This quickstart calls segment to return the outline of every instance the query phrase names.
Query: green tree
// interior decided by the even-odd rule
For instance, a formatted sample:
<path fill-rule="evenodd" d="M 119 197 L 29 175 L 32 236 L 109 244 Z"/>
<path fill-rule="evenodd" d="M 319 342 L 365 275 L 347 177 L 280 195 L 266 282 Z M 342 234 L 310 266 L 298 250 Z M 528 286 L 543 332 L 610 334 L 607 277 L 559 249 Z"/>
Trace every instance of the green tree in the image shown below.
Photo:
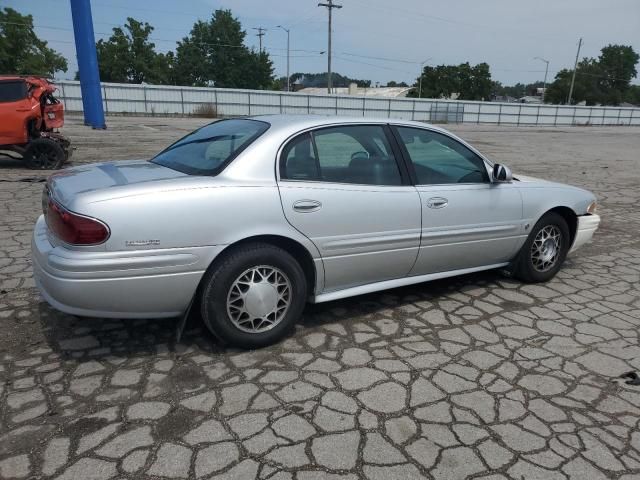
<path fill-rule="evenodd" d="M 637 71 L 636 66 L 640 57 L 631 46 L 615 45 L 610 45 L 602 48 L 598 61 L 602 76 L 599 83 L 600 89 L 602 92 L 601 103 L 608 105 L 617 105 L 623 101 L 627 90 L 629 89 L 631 79 L 637 76 Z"/>
<path fill-rule="evenodd" d="M 602 49 L 599 58 L 585 58 L 578 63 L 572 99 L 572 103 L 579 103 L 583 101 L 588 105 L 617 105 L 625 99 L 630 86 L 630 82 L 637 74 L 636 65 L 640 57 L 630 46 L 618 45 L 608 45 Z M 549 103 L 566 103 L 574 70 L 564 69 L 557 73 L 554 80 L 549 86 L 545 96 L 545 101 Z"/>
<path fill-rule="evenodd" d="M 231 10 L 215 10 L 210 21 L 196 21 L 188 37 L 184 37 L 178 44 L 176 52 L 175 70 L 178 82 L 187 85 L 205 86 L 210 85 L 231 88 L 252 88 L 265 89 L 271 87 L 273 80 L 273 65 L 267 53 L 251 51 L 244 44 L 246 34 L 237 18 L 233 17 Z"/>
<path fill-rule="evenodd" d="M 29 74 L 47 76 L 53 76 L 56 71 L 67 71 L 67 61 L 62 55 L 47 46 L 47 42 L 39 39 L 33 30 L 33 17 L 29 15 L 22 15 L 14 9 L 7 7 L 0 11 L 0 72 L 24 75 Z"/>
<path fill-rule="evenodd" d="M 458 65 L 425 66 L 422 73 L 422 98 L 450 98 L 455 95 L 462 100 L 481 100 L 490 98 L 492 91 L 492 85 L 489 65 L 483 62 L 472 67 L 468 62 Z M 407 96 L 414 97 L 419 97 L 420 77 Z"/>
<path fill-rule="evenodd" d="M 505 86 L 496 81 L 492 82 L 491 93 L 491 97 L 500 96 L 509 96 L 517 99 L 527 95 L 533 96 L 537 95 L 537 89 L 544 86 L 544 81 L 538 81 L 528 84 L 524 84 L 519 82 L 511 86 Z"/>
<path fill-rule="evenodd" d="M 596 59 L 590 58 L 585 58 L 578 63 L 572 98 L 572 103 L 576 104 L 583 101 L 588 105 L 594 105 L 601 102 L 603 95 L 601 88 L 600 81 L 602 77 L 602 71 Z M 573 70 L 563 69 L 556 74 L 555 79 L 548 87 L 545 93 L 545 103 L 563 104 L 567 101 L 573 74 Z"/>
<path fill-rule="evenodd" d="M 155 44 L 149 41 L 149 37 L 155 28 L 145 22 L 140 22 L 128 16 L 125 28 L 117 27 L 113 28 L 113 33 L 108 40 L 100 40 L 96 43 L 101 81 L 128 83 L 153 83 L 160 84 L 173 83 L 171 78 L 173 58 L 173 53 L 164 54 L 155 52 Z"/>
<path fill-rule="evenodd" d="M 640 85 L 631 85 L 626 92 L 624 101 L 640 107 Z"/>

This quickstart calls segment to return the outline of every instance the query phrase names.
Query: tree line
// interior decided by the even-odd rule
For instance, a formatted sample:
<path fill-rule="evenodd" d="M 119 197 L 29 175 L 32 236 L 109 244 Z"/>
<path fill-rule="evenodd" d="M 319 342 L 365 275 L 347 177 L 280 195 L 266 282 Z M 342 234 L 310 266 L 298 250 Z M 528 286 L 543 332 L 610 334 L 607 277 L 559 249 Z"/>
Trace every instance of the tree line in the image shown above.
<path fill-rule="evenodd" d="M 258 51 L 245 45 L 246 35 L 239 20 L 227 9 L 214 10 L 210 19 L 196 21 L 188 35 L 178 41 L 175 51 L 158 52 L 152 38 L 154 26 L 129 17 L 124 26 L 113 28 L 111 36 L 96 43 L 100 77 L 105 82 L 163 84 L 193 86 L 212 86 L 228 88 L 270 89 L 281 90 L 287 84 L 286 77 L 274 77 L 273 63 L 267 51 Z M 625 102 L 640 104 L 640 86 L 630 84 L 636 76 L 639 56 L 630 45 L 608 45 L 602 49 L 598 58 L 584 58 L 578 64 L 571 103 L 615 105 Z M 493 80 L 488 63 L 467 64 L 425 66 L 408 93 L 410 97 L 435 98 L 457 98 L 463 100 L 488 100 L 496 96 L 511 96 L 517 98 L 535 93 L 537 88 L 542 87 L 542 82 L 505 86 Z M 52 75 L 59 71 L 67 72 L 67 60 L 35 35 L 32 15 L 23 15 L 8 6 L 0 10 L 0 73 Z M 561 69 L 548 85 L 544 97 L 546 103 L 567 103 L 573 69 Z M 327 84 L 327 73 L 294 73 L 290 78 L 291 85 L 297 82 L 304 86 L 323 87 Z M 335 86 L 345 87 L 354 82 L 360 87 L 371 87 L 371 80 L 353 79 L 334 72 L 332 79 Z M 407 86 L 404 82 L 392 81 L 387 86 Z"/>

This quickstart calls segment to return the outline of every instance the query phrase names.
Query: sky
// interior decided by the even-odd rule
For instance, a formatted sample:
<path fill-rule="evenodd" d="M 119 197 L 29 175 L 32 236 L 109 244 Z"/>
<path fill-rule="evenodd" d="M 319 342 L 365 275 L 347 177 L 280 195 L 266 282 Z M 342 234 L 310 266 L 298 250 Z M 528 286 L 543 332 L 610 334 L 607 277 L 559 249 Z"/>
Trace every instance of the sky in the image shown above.
<path fill-rule="evenodd" d="M 543 80 L 546 64 L 533 57 L 540 57 L 549 61 L 549 81 L 561 68 L 573 68 L 579 37 L 584 38 L 580 57 L 597 57 L 601 48 L 609 43 L 630 45 L 640 53 L 640 0 L 335 0 L 344 8 L 334 9 L 333 44 L 333 71 L 353 78 L 368 79 L 383 85 L 392 80 L 414 83 L 423 61 L 430 65 L 488 62 L 493 78 L 507 85 Z M 188 34 L 195 21 L 209 19 L 213 11 L 219 8 L 231 9 L 247 33 L 245 44 L 258 48 L 257 27 L 267 28 L 262 44 L 271 56 L 277 76 L 286 75 L 286 34 L 278 25 L 289 28 L 291 33 L 291 72 L 324 72 L 327 67 L 327 55 L 319 53 L 327 50 L 327 9 L 317 6 L 318 0 L 91 0 L 96 38 L 108 38 L 113 27 L 124 24 L 128 16 L 150 23 L 155 29 L 151 37 L 159 51 L 175 50 L 176 42 Z M 0 0 L 0 7 L 12 7 L 21 13 L 33 15 L 37 34 L 68 59 L 70 70 L 59 78 L 72 78 L 77 69 L 69 0 Z"/>

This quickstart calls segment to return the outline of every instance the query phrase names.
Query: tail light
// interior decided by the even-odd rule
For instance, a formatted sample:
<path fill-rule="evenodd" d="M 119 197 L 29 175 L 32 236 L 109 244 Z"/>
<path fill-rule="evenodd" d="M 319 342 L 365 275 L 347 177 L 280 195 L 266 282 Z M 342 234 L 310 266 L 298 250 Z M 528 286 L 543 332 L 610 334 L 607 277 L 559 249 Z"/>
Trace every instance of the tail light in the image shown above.
<path fill-rule="evenodd" d="M 102 222 L 96 219 L 71 212 L 67 210 L 49 197 L 46 207 L 45 216 L 48 228 L 61 240 L 66 243 L 73 245 L 96 245 L 105 242 L 108 238 L 110 234 L 108 226 Z"/>

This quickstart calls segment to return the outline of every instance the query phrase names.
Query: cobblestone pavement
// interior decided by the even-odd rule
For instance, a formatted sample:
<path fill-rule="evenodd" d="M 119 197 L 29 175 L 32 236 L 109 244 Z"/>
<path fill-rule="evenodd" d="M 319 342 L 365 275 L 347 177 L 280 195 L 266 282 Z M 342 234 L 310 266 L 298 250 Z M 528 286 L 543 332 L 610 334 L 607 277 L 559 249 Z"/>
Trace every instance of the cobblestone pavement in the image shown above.
<path fill-rule="evenodd" d="M 592 189 L 600 199 L 603 224 L 593 243 L 572 256 L 555 280 L 543 285 L 523 285 L 491 272 L 389 291 L 306 308 L 304 319 L 290 338 L 271 348 L 247 352 L 220 348 L 194 318 L 180 344 L 175 342 L 174 320 L 123 321 L 82 319 L 58 313 L 41 301 L 33 286 L 28 255 L 31 227 L 39 212 L 41 184 L 21 180 L 38 180 L 39 174 L 6 162 L 0 166 L 0 315 L 2 322 L 0 350 L 0 478 L 107 479 L 111 478 L 338 479 L 490 478 L 539 479 L 640 478 L 640 388 L 615 379 L 622 373 L 640 368 L 638 329 L 640 322 L 640 160 L 640 130 L 628 128 L 588 128 L 554 129 L 454 126 L 454 130 L 518 172 L 554 178 Z M 73 161 L 144 157 L 203 121 L 199 120 L 110 118 L 107 132 L 91 131 L 73 117 L 65 128 L 78 148 Z"/>

